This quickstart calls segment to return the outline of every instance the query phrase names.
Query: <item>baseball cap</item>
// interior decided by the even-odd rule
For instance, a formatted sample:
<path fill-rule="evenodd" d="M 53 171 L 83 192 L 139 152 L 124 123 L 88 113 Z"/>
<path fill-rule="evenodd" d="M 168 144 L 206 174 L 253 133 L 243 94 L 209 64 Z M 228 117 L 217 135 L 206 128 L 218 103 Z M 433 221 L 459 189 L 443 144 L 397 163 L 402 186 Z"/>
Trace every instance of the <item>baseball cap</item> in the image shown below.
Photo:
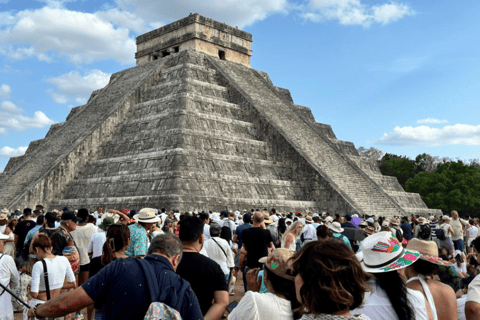
<path fill-rule="evenodd" d="M 81 220 L 75 216 L 74 212 L 70 211 L 65 211 L 61 216 L 61 220 L 67 221 L 68 220 L 75 222 L 77 222 Z"/>
<path fill-rule="evenodd" d="M 278 276 L 288 280 L 294 281 L 295 277 L 290 259 L 294 254 L 295 252 L 289 250 L 285 248 L 279 248 L 274 250 L 266 257 L 259 259 L 259 263 L 263 263 L 268 269 Z"/>

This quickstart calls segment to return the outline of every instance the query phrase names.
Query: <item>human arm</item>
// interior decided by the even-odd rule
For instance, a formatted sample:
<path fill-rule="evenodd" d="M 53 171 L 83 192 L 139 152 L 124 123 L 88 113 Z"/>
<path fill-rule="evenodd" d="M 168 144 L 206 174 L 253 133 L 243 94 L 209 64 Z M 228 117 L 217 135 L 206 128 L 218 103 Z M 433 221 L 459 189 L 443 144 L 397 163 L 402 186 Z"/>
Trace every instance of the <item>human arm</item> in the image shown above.
<path fill-rule="evenodd" d="M 214 301 L 212 305 L 207 312 L 204 317 L 205 320 L 216 320 L 221 318 L 224 313 L 229 302 L 229 298 L 228 291 L 222 291 L 214 291 Z"/>
<path fill-rule="evenodd" d="M 119 215 L 122 219 L 121 223 L 129 225 L 128 224 L 130 220 L 130 219 L 127 215 L 122 212 L 118 210 L 113 209 L 109 209 L 108 212 L 109 213 L 111 213 Z"/>
<path fill-rule="evenodd" d="M 58 296 L 48 301 L 44 304 L 39 305 L 36 310 L 36 315 L 42 318 L 55 318 L 64 316 L 75 311 L 80 310 L 94 303 L 94 301 L 85 291 L 82 286 L 72 291 Z M 35 315 L 33 312 L 33 308 L 28 310 L 28 317 L 32 319 Z"/>
<path fill-rule="evenodd" d="M 480 304 L 476 302 L 471 301 L 467 301 L 465 305 L 465 315 L 467 320 L 480 320 Z"/>
<path fill-rule="evenodd" d="M 262 276 L 258 277 L 258 273 L 260 272 L 260 268 L 256 268 L 249 270 L 246 275 L 247 289 L 249 291 L 259 292 L 261 287 L 262 280 Z"/>
<path fill-rule="evenodd" d="M 247 254 L 247 250 L 245 249 L 245 245 L 243 245 L 240 251 L 239 262 L 239 266 L 242 270 L 245 266 L 245 262 Z"/>
<path fill-rule="evenodd" d="M 283 248 L 287 248 L 287 249 L 289 248 L 291 243 L 294 241 L 294 237 L 291 232 L 287 232 L 287 234 L 285 236 L 285 242 Z"/>
<path fill-rule="evenodd" d="M 232 241 L 235 243 L 238 243 L 238 234 L 236 233 L 233 237 Z"/>

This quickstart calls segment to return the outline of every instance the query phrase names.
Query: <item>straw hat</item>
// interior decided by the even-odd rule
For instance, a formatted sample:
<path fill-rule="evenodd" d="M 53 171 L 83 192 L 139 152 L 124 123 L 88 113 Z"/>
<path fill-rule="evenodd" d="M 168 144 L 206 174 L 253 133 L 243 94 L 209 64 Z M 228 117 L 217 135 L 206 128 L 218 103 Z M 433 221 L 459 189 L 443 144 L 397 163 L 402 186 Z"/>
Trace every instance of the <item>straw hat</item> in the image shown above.
<path fill-rule="evenodd" d="M 150 208 L 144 208 L 140 210 L 138 214 L 134 216 L 134 218 L 137 222 L 146 223 L 154 223 L 160 221 L 160 217 L 156 216 L 157 210 L 158 209 Z"/>
<path fill-rule="evenodd" d="M 267 268 L 278 276 L 292 281 L 295 280 L 295 275 L 294 277 L 290 258 L 296 253 L 285 248 L 279 248 L 274 250 L 266 257 L 259 259 L 259 263 L 264 263 Z"/>
<path fill-rule="evenodd" d="M 270 217 L 269 213 L 264 213 L 263 215 L 264 219 L 264 223 L 270 224 L 274 222 L 273 221 Z"/>
<path fill-rule="evenodd" d="M 412 264 L 420 258 L 420 253 L 409 249 L 404 249 L 398 240 L 391 235 L 393 233 L 385 231 L 370 236 L 363 240 L 361 246 L 363 257 L 361 264 L 365 272 L 374 273 L 382 273 L 402 269 Z"/>
<path fill-rule="evenodd" d="M 375 234 L 376 232 L 375 228 L 370 226 L 366 226 L 363 231 L 369 235 Z"/>
<path fill-rule="evenodd" d="M 329 229 L 337 233 L 341 233 L 345 230 L 340 226 L 342 225 L 338 222 L 337 221 L 333 222 L 330 226 L 329 224 L 328 228 Z"/>
<path fill-rule="evenodd" d="M 306 216 L 305 221 L 307 223 L 313 223 L 313 221 L 312 217 L 308 216 Z"/>
<path fill-rule="evenodd" d="M 421 240 L 414 237 L 408 244 L 407 246 L 409 250 L 414 250 L 420 252 L 420 259 L 442 266 L 450 266 L 451 263 L 442 259 L 438 256 L 438 249 L 437 244 L 433 241 L 429 241 Z"/>
<path fill-rule="evenodd" d="M 400 220 L 397 218 L 395 218 L 389 223 L 396 226 L 400 226 Z"/>
<path fill-rule="evenodd" d="M 1 210 L 0 213 L 0 220 L 6 220 L 8 217 L 9 213 L 8 209 L 5 208 Z"/>

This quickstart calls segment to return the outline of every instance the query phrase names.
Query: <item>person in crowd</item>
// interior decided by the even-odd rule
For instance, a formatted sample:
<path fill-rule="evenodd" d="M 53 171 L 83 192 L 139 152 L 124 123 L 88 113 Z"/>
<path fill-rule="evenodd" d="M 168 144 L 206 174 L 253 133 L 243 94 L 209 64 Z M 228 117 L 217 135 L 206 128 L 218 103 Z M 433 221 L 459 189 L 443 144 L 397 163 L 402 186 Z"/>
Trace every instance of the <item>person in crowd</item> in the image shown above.
<path fill-rule="evenodd" d="M 404 249 L 396 237 L 392 236 L 392 232 L 379 232 L 368 237 L 363 240 L 361 246 L 361 253 L 356 255 L 361 261 L 362 269 L 368 273 L 374 275 L 368 282 L 372 289 L 365 297 L 363 304 L 351 313 L 356 314 L 363 313 L 367 315 L 373 320 L 421 320 L 432 319 L 432 314 L 422 293 L 406 287 L 403 274 L 405 268 L 416 262 L 420 257 L 420 253 L 412 250 Z"/>
<path fill-rule="evenodd" d="M 157 215 L 156 217 L 157 210 L 152 208 L 142 208 L 136 217 L 137 223 L 133 224 L 129 226 L 131 237 L 131 241 L 126 253 L 129 257 L 142 257 L 146 255 L 148 249 L 149 243 L 149 235 L 152 231 L 154 224 L 158 222 L 160 219 Z"/>
<path fill-rule="evenodd" d="M 326 226 L 324 225 L 319 225 L 321 226 L 317 227 L 317 238 L 319 241 L 322 240 L 329 240 L 333 239 L 333 235 L 331 230 Z"/>
<path fill-rule="evenodd" d="M 199 253 L 204 245 L 203 226 L 203 221 L 197 217 L 189 216 L 185 216 L 182 220 L 179 235 L 184 251 L 183 257 L 177 269 L 177 274 L 190 283 L 199 301 L 200 307 L 205 319 L 218 319 L 223 315 L 228 304 L 228 298 L 227 283 L 225 279 L 225 274 L 219 264 L 213 260 Z"/>
<path fill-rule="evenodd" d="M 414 222 L 416 222 L 416 226 L 414 232 L 414 238 L 420 239 L 423 240 L 430 240 L 431 238 L 431 228 L 429 222 L 426 218 L 422 217 L 420 217 Z"/>
<path fill-rule="evenodd" d="M 275 244 L 276 240 L 278 237 L 277 229 L 274 221 L 268 212 L 265 212 L 264 215 L 264 221 L 265 229 L 269 231 Z"/>
<path fill-rule="evenodd" d="M 220 237 L 221 238 L 227 241 L 234 255 L 238 253 L 238 245 L 232 241 L 232 236 L 228 227 L 225 226 L 221 228 Z"/>
<path fill-rule="evenodd" d="M 52 253 L 53 248 L 50 238 L 45 234 L 41 233 L 37 233 L 32 240 L 32 245 L 33 251 L 39 261 L 33 266 L 31 287 L 30 294 L 32 298 L 28 304 L 32 308 L 44 303 L 50 299 L 60 295 L 62 289 L 76 288 L 75 276 L 68 260 L 62 256 L 57 256 Z M 48 288 L 47 285 L 45 273 L 48 273 Z M 28 309 L 24 310 L 24 319 L 27 315 Z M 65 284 L 65 277 L 67 281 Z"/>
<path fill-rule="evenodd" d="M 390 222 L 387 220 L 385 220 L 382 223 L 380 232 L 381 231 L 385 231 L 389 232 L 389 231 L 391 232 L 390 226 L 389 228 Z"/>
<path fill-rule="evenodd" d="M 227 240 L 220 237 L 221 230 L 224 229 L 215 223 L 211 223 L 210 229 L 211 239 L 205 241 L 204 248 L 207 253 L 209 258 L 215 261 L 221 268 L 225 275 L 226 282 L 228 283 L 230 274 L 230 270 L 234 267 L 234 261 L 233 252 L 230 245 Z M 225 233 L 229 233 L 229 231 Z"/>
<path fill-rule="evenodd" d="M 13 287 L 13 291 L 21 300 L 25 302 L 29 300 L 29 289 L 31 285 L 31 273 L 26 270 L 27 266 L 27 261 L 20 257 L 14 259 L 17 270 L 19 273 L 19 280 L 17 285 Z M 12 303 L 14 312 L 23 312 L 25 307 L 19 300 L 12 296 Z"/>
<path fill-rule="evenodd" d="M 403 239 L 402 244 L 407 245 L 409 241 L 413 238 L 412 229 L 412 227 L 407 216 L 403 216 L 402 218 L 402 222 L 401 226 L 400 226 L 403 232 Z"/>
<path fill-rule="evenodd" d="M 303 230 L 304 226 L 301 221 L 297 220 L 299 221 L 294 222 L 287 231 L 284 235 L 281 242 L 281 247 L 289 249 L 291 251 L 296 252 L 296 242 L 298 238 L 299 238 Z"/>
<path fill-rule="evenodd" d="M 19 281 L 19 275 L 13 258 L 9 255 L 3 253 L 6 241 L 9 237 L 1 233 L 0 234 L 0 283 L 7 288 L 11 290 L 14 287 L 18 285 Z M 4 292 L 0 296 L 0 320 L 14 320 L 14 315 L 11 295 L 2 288 L 0 288 L 1 292 Z"/>
<path fill-rule="evenodd" d="M 343 241 L 350 249 L 351 247 L 351 245 L 349 239 L 345 236 L 341 234 L 344 230 L 339 222 L 334 221 L 333 223 L 328 226 L 328 228 L 332 231 L 332 235 L 333 237 Z"/>
<path fill-rule="evenodd" d="M 103 246 L 106 241 L 106 233 L 110 225 L 114 224 L 114 219 L 110 217 L 103 219 L 102 223 L 99 225 L 100 231 L 92 235 L 87 249 L 90 259 L 92 259 L 98 257 L 102 255 Z M 91 272 L 88 273 L 91 274 Z"/>
<path fill-rule="evenodd" d="M 420 260 L 409 266 L 405 270 L 405 275 L 407 279 L 407 287 L 421 292 L 426 298 L 434 319 L 443 320 L 457 319 L 457 306 L 455 293 L 452 288 L 447 285 L 433 279 L 438 270 L 439 266 L 447 266 L 451 264 L 447 261 L 444 261 L 438 257 L 438 249 L 435 242 L 422 240 L 414 238 L 410 241 L 407 247 L 408 250 L 414 250 L 420 252 Z"/>
<path fill-rule="evenodd" d="M 240 256 L 240 252 L 243 245 L 243 231 L 244 231 L 252 227 L 252 221 L 251 214 L 249 213 L 245 213 L 242 218 L 244 223 L 240 226 L 236 228 L 235 234 L 232 241 L 238 244 L 238 252 L 235 257 L 235 266 L 234 271 L 233 273 L 235 277 L 238 277 L 238 272 L 240 269 L 239 260 Z M 244 290 L 246 293 L 247 289 L 246 276 L 245 270 L 246 269 L 242 268 L 243 279 L 244 285 Z"/>
<path fill-rule="evenodd" d="M 345 220 L 346 221 L 341 224 L 342 229 L 343 228 L 356 228 L 356 227 L 352 222 L 351 224 L 352 216 L 349 214 L 345 214 L 344 218 Z"/>
<path fill-rule="evenodd" d="M 460 280 L 461 279 L 468 277 L 467 271 L 467 267 L 466 258 L 464 254 L 464 253 L 459 250 L 455 250 L 452 258 L 450 261 L 457 272 L 459 276 Z"/>
<path fill-rule="evenodd" d="M 24 241 L 26 236 L 28 232 L 36 226 L 36 223 L 32 219 L 31 214 L 32 216 L 32 210 L 29 208 L 25 208 L 23 211 L 23 221 L 19 222 L 15 228 L 14 232 L 15 236 L 16 257 L 21 256 L 27 258 L 23 256 Z"/>
<path fill-rule="evenodd" d="M 452 240 L 452 236 L 454 232 L 454 231 L 450 224 L 450 219 L 447 215 L 443 215 L 445 216 L 442 216 L 442 224 L 437 228 L 443 230 L 444 235 L 444 239 L 438 239 L 439 245 L 443 253 L 449 256 L 452 256 L 454 251 L 454 245 Z"/>
<path fill-rule="evenodd" d="M 5 244 L 4 248 L 3 253 L 4 254 L 8 255 L 15 259 L 15 236 L 14 232 L 16 219 L 11 219 L 6 225 L 6 227 L 3 233 L 5 235 L 9 237 L 5 240 Z"/>
<path fill-rule="evenodd" d="M 147 280 L 142 267 L 137 259 L 117 259 L 103 268 L 100 272 L 74 291 L 57 297 L 34 309 L 29 309 L 28 314 L 31 318 L 36 315 L 40 318 L 60 317 L 73 311 L 81 309 L 98 302 L 104 306 L 102 311 L 103 319 L 134 320 L 143 320 L 152 300 L 149 293 Z M 152 241 L 144 260 L 148 262 L 153 268 L 160 290 L 168 290 L 168 294 L 163 302 L 169 306 L 178 305 L 175 310 L 179 311 L 183 320 L 195 320 L 202 319 L 201 313 L 197 299 L 188 282 L 182 279 L 175 271 L 182 256 L 182 246 L 178 238 L 171 234 L 165 234 L 155 237 Z M 128 288 L 128 294 L 125 294 L 125 288 Z"/>
<path fill-rule="evenodd" d="M 71 236 L 71 232 L 75 230 L 77 226 L 77 223 L 80 219 L 76 217 L 72 211 L 66 211 L 61 215 L 60 227 L 55 231 L 51 237 L 53 250 L 52 251 L 53 254 L 59 256 L 63 255 L 67 258 L 71 266 L 74 273 L 78 275 L 79 269 L 79 263 L 80 259 L 79 252 L 72 235 Z"/>
<path fill-rule="evenodd" d="M 311 224 L 313 224 L 313 220 L 311 216 L 307 215 L 305 218 L 305 224 L 303 228 L 302 229 L 303 241 L 303 245 L 304 245 L 309 242 L 317 240 L 316 231 L 315 227 Z"/>
<path fill-rule="evenodd" d="M 470 219 L 469 222 L 470 227 L 467 230 L 465 242 L 466 240 L 466 242 L 468 253 L 472 253 L 473 251 L 473 247 L 471 247 L 471 244 L 474 239 L 478 236 L 478 229 L 474 220 L 475 219 Z"/>
<path fill-rule="evenodd" d="M 203 212 L 199 214 L 199 218 L 204 222 L 204 232 L 203 232 L 205 240 L 206 241 L 211 238 L 210 231 L 210 218 L 208 213 Z"/>
<path fill-rule="evenodd" d="M 9 213 L 9 211 L 5 208 L 0 211 L 0 234 L 4 234 L 8 223 Z"/>
<path fill-rule="evenodd" d="M 245 273 L 250 269 L 261 267 L 261 264 L 257 261 L 261 258 L 268 255 L 268 249 L 274 250 L 273 240 L 269 231 L 265 230 L 263 225 L 264 217 L 263 213 L 259 211 L 256 211 L 253 217 L 253 227 L 243 231 L 242 238 L 243 236 L 243 245 L 240 254 L 239 260 L 240 268 L 246 267 Z"/>
<path fill-rule="evenodd" d="M 268 290 L 265 294 L 258 293 L 256 289 L 251 291 L 246 292 L 245 296 L 241 299 L 238 305 L 229 316 L 228 319 L 234 320 L 253 319 L 251 320 L 273 319 L 284 320 L 300 319 L 301 313 L 295 310 L 299 309 L 300 305 L 296 297 L 294 282 L 295 278 L 290 258 L 293 256 L 294 252 L 284 248 L 279 248 L 272 251 L 267 257 L 264 257 L 259 261 L 264 264 L 264 273 L 263 277 L 264 283 Z M 248 272 L 255 274 L 261 269 L 253 269 Z"/>
<path fill-rule="evenodd" d="M 464 251 L 463 232 L 463 226 L 467 227 L 468 228 L 470 227 L 469 222 L 463 219 L 459 218 L 458 214 L 459 213 L 455 210 L 451 212 L 451 216 L 452 218 L 449 223 L 452 229 L 453 229 L 453 233 L 451 237 L 453 242 L 454 248 L 454 250 L 459 250 L 463 252 Z"/>
<path fill-rule="evenodd" d="M 468 286 L 468 291 L 465 306 L 465 315 L 467 320 L 476 320 L 480 319 L 480 274 L 478 274 L 470 283 Z M 473 251 L 473 255 L 472 259 L 474 259 L 480 265 L 480 237 L 478 237 L 472 241 Z"/>
<path fill-rule="evenodd" d="M 355 316 L 350 312 L 360 306 L 369 287 L 365 280 L 366 276 L 353 252 L 343 243 L 339 241 L 315 241 L 307 244 L 291 258 L 293 270 L 299 271 L 295 278 L 295 286 L 297 299 L 301 305 L 297 312 L 304 312 L 301 319 L 308 320 L 351 320 L 356 319 L 360 320 L 371 319 L 365 315 Z"/>
<path fill-rule="evenodd" d="M 279 219 L 277 223 L 277 238 L 275 242 L 275 247 L 277 248 L 281 247 L 281 240 L 287 230 L 287 227 L 285 222 L 286 218 L 282 218 L 284 217 L 280 218 Z"/>
<path fill-rule="evenodd" d="M 54 234 L 57 228 L 56 223 L 60 220 L 58 219 L 57 218 L 57 214 L 54 212 L 48 212 L 44 215 L 45 219 L 43 227 L 39 229 L 39 233 L 40 232 L 47 234 L 50 237 Z"/>
<path fill-rule="evenodd" d="M 103 242 L 101 254 L 91 260 L 89 272 L 89 278 L 92 278 L 106 266 L 117 259 L 128 258 L 125 252 L 130 243 L 130 231 L 128 227 L 121 223 L 113 224 L 113 218 L 107 218 L 102 221 L 101 227 L 107 229 L 106 237 L 106 241 Z M 95 309 L 95 320 L 103 320 L 103 313 L 102 315 L 103 306 L 100 302 L 93 305 L 88 306 L 87 310 L 90 320 L 91 318 Z"/>

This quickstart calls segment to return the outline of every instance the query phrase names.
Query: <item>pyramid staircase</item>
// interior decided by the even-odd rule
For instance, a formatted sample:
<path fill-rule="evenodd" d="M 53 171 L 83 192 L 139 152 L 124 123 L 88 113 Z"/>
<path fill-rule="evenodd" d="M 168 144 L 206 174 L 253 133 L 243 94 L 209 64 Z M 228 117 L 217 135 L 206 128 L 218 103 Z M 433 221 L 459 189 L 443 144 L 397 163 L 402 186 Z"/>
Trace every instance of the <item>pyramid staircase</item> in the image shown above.
<path fill-rule="evenodd" d="M 287 89 L 275 88 L 266 74 L 235 63 L 221 60 L 196 51 L 183 51 L 164 58 L 115 74 L 107 87 L 94 93 L 87 105 L 73 109 L 65 123 L 54 125 L 45 139 L 31 143 L 25 155 L 11 159 L 1 179 L 12 187 L 0 189 L 0 203 L 10 207 L 31 205 L 35 202 L 47 203 L 52 206 L 121 208 L 164 207 L 171 209 L 194 210 L 249 209 L 253 207 L 274 207 L 281 211 L 299 210 L 317 212 L 374 214 L 388 216 L 413 213 L 425 215 L 439 212 L 426 207 L 419 195 L 404 192 L 395 178 L 381 175 L 376 164 L 360 157 L 352 143 L 337 140 L 330 126 L 316 123 L 310 109 L 294 104 Z"/>

